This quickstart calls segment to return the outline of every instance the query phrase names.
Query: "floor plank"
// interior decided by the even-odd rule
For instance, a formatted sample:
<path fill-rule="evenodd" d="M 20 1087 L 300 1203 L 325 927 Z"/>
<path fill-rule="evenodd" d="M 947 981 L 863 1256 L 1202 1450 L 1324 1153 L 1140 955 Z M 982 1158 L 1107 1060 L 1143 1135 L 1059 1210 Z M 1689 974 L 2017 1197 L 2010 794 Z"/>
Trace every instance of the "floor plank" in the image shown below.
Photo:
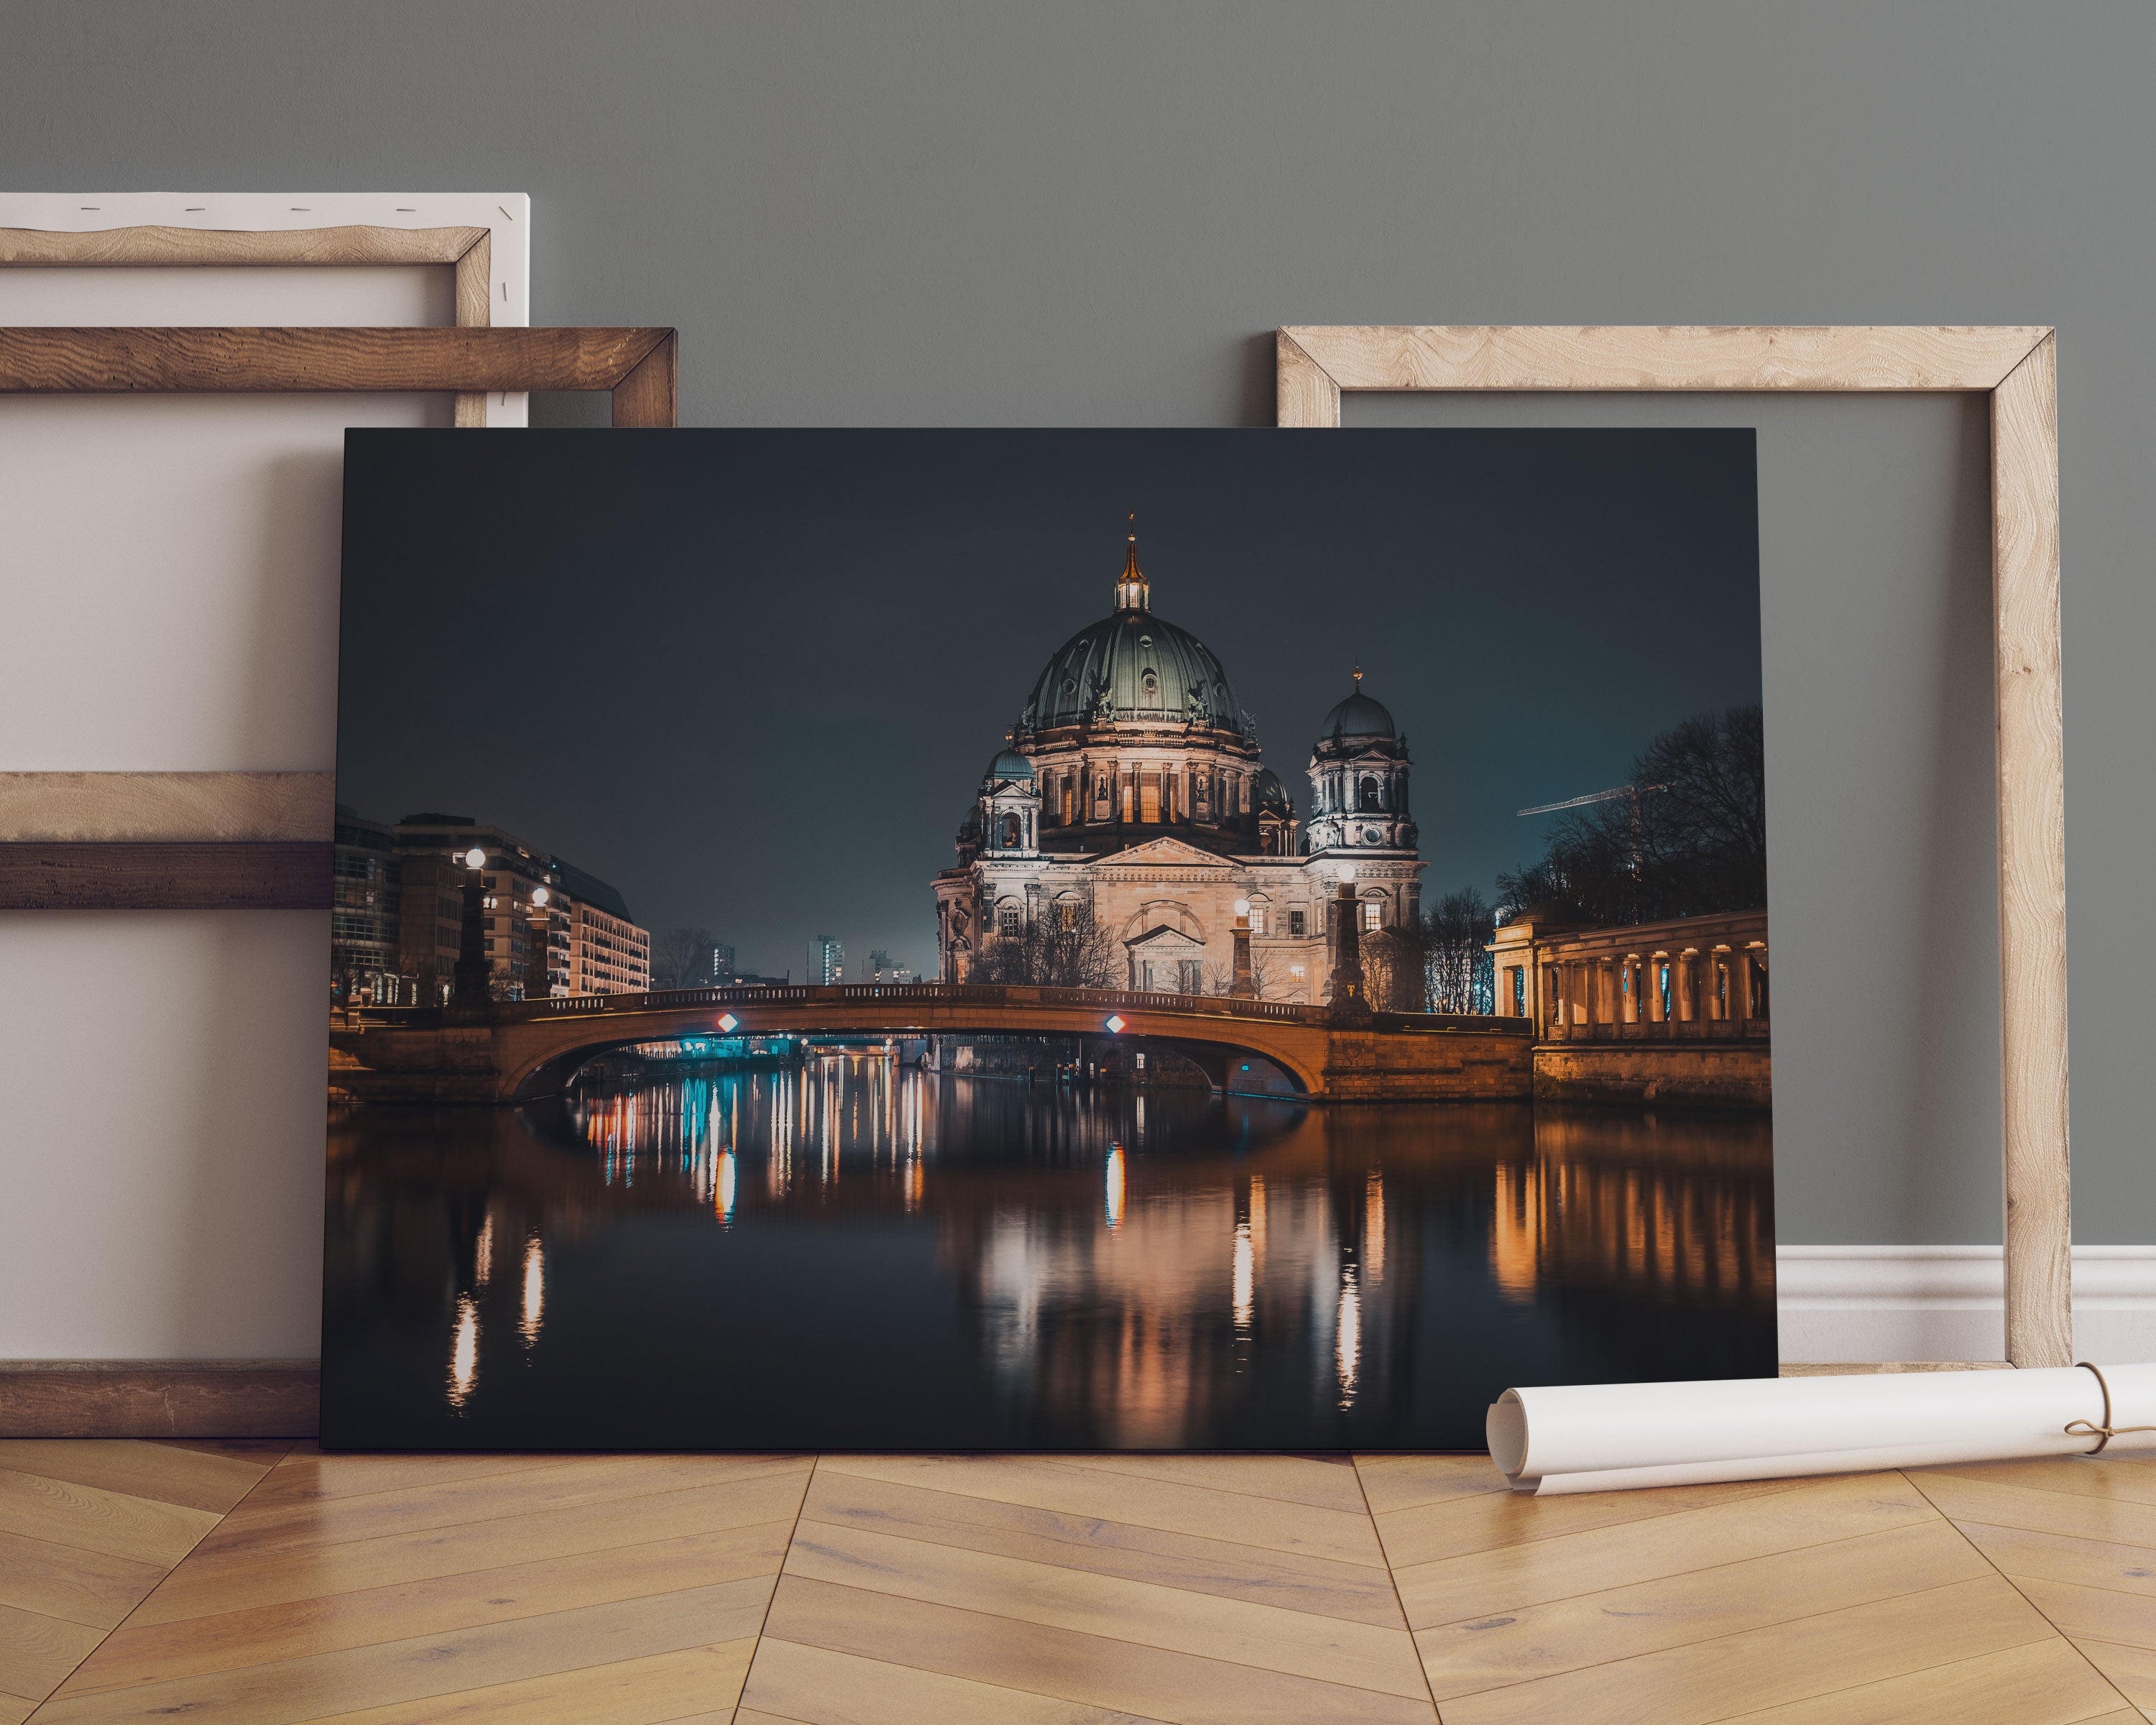
<path fill-rule="evenodd" d="M 1183 1653 L 1344 1686 L 1368 1687 L 1413 1700 L 1427 1692 L 1405 1628 L 1383 1628 L 1265 1604 L 900 1538 L 860 1528 L 805 1524 L 798 1530 L 787 1558 L 785 1574 Z"/>
<path fill-rule="evenodd" d="M 811 1469 L 803 1461 L 788 1470 L 734 1481 L 437 1529 L 416 1531 L 259 1557 L 244 1563 L 182 1566 L 144 1603 L 131 1625 L 166 1622 L 574 1555 L 692 1533 L 726 1531 L 794 1517 Z"/>
<path fill-rule="evenodd" d="M 1009 1503 L 993 1499 L 901 1485 L 819 1467 L 801 1512 L 803 1522 L 861 1527 L 1013 1557 L 1394 1628 L 1405 1626 L 1389 1574 L 1368 1567 Z"/>
<path fill-rule="evenodd" d="M 2073 1645 L 2106 1679 L 2118 1690 L 2126 1700 L 2156 1718 L 2156 1655 L 2145 1647 L 2128 1645 L 2094 1638 L 2076 1638 Z"/>
<path fill-rule="evenodd" d="M 788 1575 L 778 1583 L 765 1629 L 765 1648 L 783 1642 L 820 1647 L 886 1662 L 1183 1725 L 1435 1725 L 1431 1702 L 1147 1646 L 1137 1643 Z M 762 1706 L 753 1669 L 744 1699 L 752 1707 Z"/>
<path fill-rule="evenodd" d="M 246 1497 L 269 1469 L 274 1458 L 239 1460 L 146 1440 L 0 1440 L 0 1467 L 221 1514 Z"/>
<path fill-rule="evenodd" d="M 1520 1543 L 1394 1570 L 1409 1625 L 1419 1630 L 1886 1529 L 1938 1520 L 1938 1512 L 1899 1475 L 1886 1474 L 1803 1482 L 1797 1489 L 1547 1538 L 1534 1538 L 1533 1517 L 1512 1530 Z M 1534 1511 L 1543 1501 L 1524 1499 L 1523 1507 Z"/>
<path fill-rule="evenodd" d="M 217 1513 L 0 1466 L 0 1531 L 148 1563 L 170 1566 L 187 1553 L 221 1519 Z"/>
<path fill-rule="evenodd" d="M 539 1616 L 445 1635 L 426 1635 L 300 1659 L 247 1666 L 203 1676 L 54 1699 L 42 1710 L 38 1725 L 116 1725 L 116 1722 L 167 1720 L 176 1712 L 202 1714 L 224 1725 L 277 1725 L 425 1701 L 470 1690 L 566 1675 L 578 1670 L 753 1637 L 762 1619 L 770 1583 L 759 1579 Z"/>
<path fill-rule="evenodd" d="M 0 1603 L 104 1630 L 117 1625 L 167 1574 L 164 1565 L 112 1557 L 77 1547 L 0 1532 Z"/>
<path fill-rule="evenodd" d="M 8 1692 L 38 1700 L 50 1694 L 102 1639 L 102 1630 L 61 1619 L 0 1604 L 0 1677 Z"/>
<path fill-rule="evenodd" d="M 2128 1645 L 2156 1654 L 2156 1604 L 2143 1594 L 2030 1578 L 2015 1578 L 2016 1586 L 2047 1620 L 2069 1638 L 2090 1638 Z"/>
<path fill-rule="evenodd" d="M 616 1502 L 681 1489 L 796 1472 L 801 1464 L 793 1460 L 686 1455 L 578 1457 L 553 1466 L 442 1481 L 418 1469 L 412 1482 L 398 1488 L 259 1507 L 252 1500 L 201 1542 L 192 1560 L 198 1569 L 299 1549 L 314 1551 L 336 1544 Z"/>
<path fill-rule="evenodd" d="M 1801 1489 L 1805 1481 L 1780 1480 L 1539 1497 L 1509 1492 L 1465 1495 L 1376 1517 L 1386 1557 L 1395 1571 L 1452 1556 L 1604 1527 L 1619 1526 Z"/>
<path fill-rule="evenodd" d="M 1450 1498 L 1510 1491 L 1510 1483 L 1485 1454 L 1467 1455 L 1437 1454 L 1358 1454 L 1354 1458 L 1358 1480 L 1370 1512 L 1379 1516 Z"/>
<path fill-rule="evenodd" d="M 313 1725 L 680 1725 L 685 1719 L 730 1719 L 755 1645 L 753 1635 L 711 1645 L 424 1698 L 416 1702 L 320 1716 Z"/>
<path fill-rule="evenodd" d="M 1969 1521 L 2123 1544 L 2156 1547 L 2156 1506 L 2112 1497 L 2033 1488 L 1949 1471 L 1912 1471 L 1908 1476 L 1943 1515 L 1956 1522 Z"/>
<path fill-rule="evenodd" d="M 64 1685 L 61 1693 L 74 1694 L 172 1680 L 252 1664 L 295 1658 L 754 1577 L 776 1576 L 793 1524 L 783 1519 L 730 1529 L 303 1599 L 198 1618 L 126 1625 L 112 1635 Z"/>
<path fill-rule="evenodd" d="M 1925 1669 L 1739 1717 L 1743 1725 L 2078 1725 L 2133 1720 L 2137 1715 L 2118 1708 L 2118 1695 L 2072 1647 L 2061 1641 L 2046 1640 Z"/>
<path fill-rule="evenodd" d="M 1990 1575 L 1984 1559 L 1947 1523 L 1934 1522 L 1768 1555 L 1425 1630 L 1416 1635 L 1434 1696 L 1442 1704 L 1456 1697 Z"/>
<path fill-rule="evenodd" d="M 824 1456 L 820 1466 L 834 1471 L 1122 1522 L 1382 1568 L 1385 1563 L 1369 1517 L 1363 1510 L 1330 1509 L 1222 1491 L 1202 1485 L 1105 1473 L 1101 1470 L 1021 1456 L 854 1455 Z"/>
<path fill-rule="evenodd" d="M 804 1725 L 1154 1725 L 1146 1716 L 766 1637 L 758 1651 L 744 1697 L 742 1720 L 774 1717 Z"/>
<path fill-rule="evenodd" d="M 1997 1569 L 2012 1578 L 2058 1581 L 2132 1593 L 2156 1600 L 2156 1548 L 2133 1546 L 1972 1522 L 1957 1522 L 1953 1524 Z"/>
<path fill-rule="evenodd" d="M 1614 1725 L 1649 1719 L 1659 1725 L 1705 1725 L 2056 1637 L 2040 1615 L 2002 1578 L 1989 1576 L 1879 1603 L 1832 1612 L 1446 1701 L 1444 1725 L 1521 1725 L 1560 1718 L 1570 1725 Z"/>
<path fill-rule="evenodd" d="M 1344 1455 L 1326 1457 L 1239 1453 L 1173 1454 L 1097 1453 L 1043 1458 L 1129 1477 L 1152 1479 L 1333 1510 L 1360 1517 L 1368 1510 L 1352 1457 Z"/>

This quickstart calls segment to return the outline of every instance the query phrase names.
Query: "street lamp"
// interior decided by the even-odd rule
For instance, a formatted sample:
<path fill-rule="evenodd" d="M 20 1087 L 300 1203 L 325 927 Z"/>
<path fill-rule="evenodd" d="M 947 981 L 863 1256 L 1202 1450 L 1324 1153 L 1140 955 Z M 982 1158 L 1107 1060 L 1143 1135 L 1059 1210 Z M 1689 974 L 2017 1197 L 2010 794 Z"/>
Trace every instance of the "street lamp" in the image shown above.
<path fill-rule="evenodd" d="M 531 896 L 531 904 L 537 908 L 544 908 L 549 901 L 550 896 L 549 890 L 544 886 L 535 887 Z"/>
<path fill-rule="evenodd" d="M 1111 1034 L 1120 1034 L 1126 1027 L 1126 1021 L 1118 1014 L 1111 1014 L 1105 1022 L 1105 1028 Z"/>
<path fill-rule="evenodd" d="M 490 999 L 490 965 L 485 943 L 483 868 L 486 860 L 485 850 L 475 845 L 457 857 L 467 870 L 464 884 L 459 957 L 454 972 L 453 1000 L 459 1008 L 484 1009 Z"/>

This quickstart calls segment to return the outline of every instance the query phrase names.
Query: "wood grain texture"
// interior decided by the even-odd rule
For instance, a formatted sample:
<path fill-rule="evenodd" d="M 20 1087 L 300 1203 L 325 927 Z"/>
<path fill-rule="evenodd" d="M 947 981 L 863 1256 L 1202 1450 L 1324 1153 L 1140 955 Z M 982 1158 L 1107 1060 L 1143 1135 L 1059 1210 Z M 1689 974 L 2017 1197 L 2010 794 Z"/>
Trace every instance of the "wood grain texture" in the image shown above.
<path fill-rule="evenodd" d="M 0 910 L 326 910 L 330 902 L 332 846 L 326 842 L 253 841 L 233 843 L 0 843 Z"/>
<path fill-rule="evenodd" d="M 334 774 L 314 772 L 0 772 L 0 843 L 328 841 L 333 831 Z"/>
<path fill-rule="evenodd" d="M 2072 1364 L 2061 638 L 2056 341 L 2047 336 L 1993 393 L 1994 597 L 1999 887 L 2007 1358 L 2019 1367 L 2057 1367 Z"/>
<path fill-rule="evenodd" d="M 678 424 L 678 340 L 670 329 L 613 388 L 610 422 L 616 427 L 672 428 Z"/>
<path fill-rule="evenodd" d="M 404 228 L 367 225 L 294 230 L 231 230 L 148 224 L 85 232 L 0 228 L 0 267 L 33 267 L 221 265 L 297 266 L 454 264 L 490 241 L 489 229 L 479 227 Z"/>
<path fill-rule="evenodd" d="M 1676 391 L 1988 391 L 1996 388 L 2050 332 L 2045 327 L 1805 326 L 1286 326 L 1281 333 L 1339 390 Z M 1297 378 L 1296 401 L 1322 406 L 1311 383 Z M 1306 417 L 1282 424 L 1321 424 L 1325 420 Z"/>
<path fill-rule="evenodd" d="M 1282 428 L 1313 429 L 1337 428 L 1341 420 L 1341 387 L 1285 327 L 1276 333 L 1276 424 Z"/>
<path fill-rule="evenodd" d="M 0 328 L 0 393 L 127 393 L 613 390 L 674 336 L 664 328 Z"/>
<path fill-rule="evenodd" d="M 454 321 L 459 327 L 483 328 L 491 325 L 492 304 L 491 234 L 481 228 L 474 241 L 455 260 L 454 280 Z M 487 401 L 485 393 L 460 393 L 454 398 L 453 424 L 460 429 L 484 429 L 487 424 Z"/>
<path fill-rule="evenodd" d="M 311 1435 L 316 1428 L 320 1368 L 315 1362 L 0 1362 L 0 1438 L 80 1438 L 220 1436 L 293 1437 Z"/>

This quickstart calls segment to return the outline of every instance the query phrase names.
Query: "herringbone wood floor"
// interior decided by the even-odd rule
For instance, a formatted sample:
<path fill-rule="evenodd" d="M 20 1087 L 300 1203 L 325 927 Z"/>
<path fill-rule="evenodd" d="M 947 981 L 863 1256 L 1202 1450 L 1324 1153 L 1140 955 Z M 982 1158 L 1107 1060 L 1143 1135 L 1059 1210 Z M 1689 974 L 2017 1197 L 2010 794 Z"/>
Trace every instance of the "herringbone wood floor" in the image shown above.
<path fill-rule="evenodd" d="M 2156 1462 L 2071 1461 L 1553 1499 L 1514 1499 L 1481 1456 L 331 1456 L 284 1445 L 24 1441 L 0 1444 L 0 1725 L 203 1717 L 230 1725 L 513 1721 L 566 1725 L 1100 1725 L 1543 1721 L 1765 1725 L 2045 1725 L 2156 1719 Z"/>

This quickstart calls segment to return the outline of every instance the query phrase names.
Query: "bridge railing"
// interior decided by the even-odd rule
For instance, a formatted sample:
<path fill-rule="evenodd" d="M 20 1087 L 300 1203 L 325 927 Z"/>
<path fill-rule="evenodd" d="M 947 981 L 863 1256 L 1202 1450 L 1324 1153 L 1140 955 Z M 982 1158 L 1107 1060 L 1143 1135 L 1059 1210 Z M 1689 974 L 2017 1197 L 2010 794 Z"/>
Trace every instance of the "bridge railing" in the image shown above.
<path fill-rule="evenodd" d="M 1245 1021 L 1324 1025 L 1333 1020 L 1326 1006 L 1234 997 L 1159 992 L 1014 984 L 940 983 L 719 986 L 493 1003 L 485 1017 L 493 1023 L 511 1024 L 591 1016 L 617 1016 L 705 1007 L 768 1008 L 774 1005 L 947 1004 L 1005 1008 L 1042 1007 L 1083 1009 L 1105 1016 L 1120 1011 Z M 1375 1029 L 1394 1032 L 1479 1031 L 1531 1038 L 1534 1025 L 1524 1019 L 1435 1014 L 1378 1013 L 1370 1022 Z M 351 1028 L 432 1025 L 444 1022 L 444 1009 L 437 1008 L 358 1009 L 348 1015 Z"/>

